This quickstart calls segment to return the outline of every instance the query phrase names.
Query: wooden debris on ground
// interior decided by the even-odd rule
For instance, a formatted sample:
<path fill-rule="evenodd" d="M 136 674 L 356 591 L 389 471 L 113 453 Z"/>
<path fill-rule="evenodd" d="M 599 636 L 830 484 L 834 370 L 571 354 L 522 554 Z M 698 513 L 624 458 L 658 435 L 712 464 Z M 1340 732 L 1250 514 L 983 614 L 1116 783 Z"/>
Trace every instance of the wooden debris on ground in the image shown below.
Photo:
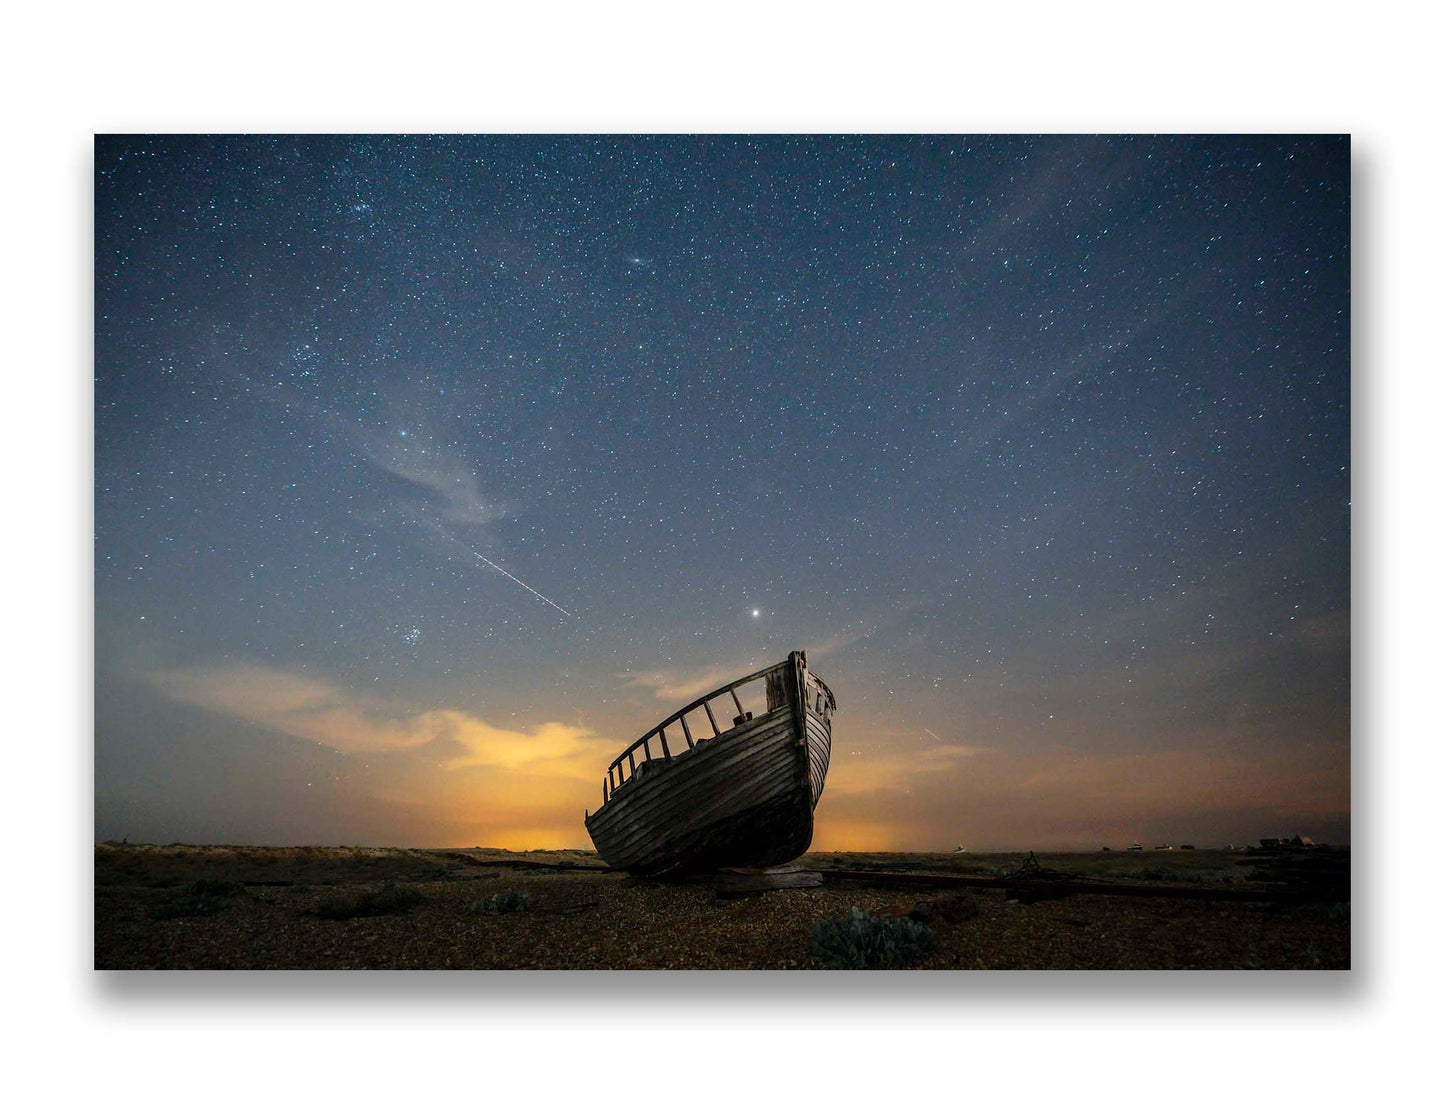
<path fill-rule="evenodd" d="M 788 865 L 774 868 L 727 868 L 717 872 L 713 880 L 714 889 L 717 897 L 736 897 L 784 889 L 821 887 L 825 879 L 819 871 L 808 870 L 796 865 Z"/>

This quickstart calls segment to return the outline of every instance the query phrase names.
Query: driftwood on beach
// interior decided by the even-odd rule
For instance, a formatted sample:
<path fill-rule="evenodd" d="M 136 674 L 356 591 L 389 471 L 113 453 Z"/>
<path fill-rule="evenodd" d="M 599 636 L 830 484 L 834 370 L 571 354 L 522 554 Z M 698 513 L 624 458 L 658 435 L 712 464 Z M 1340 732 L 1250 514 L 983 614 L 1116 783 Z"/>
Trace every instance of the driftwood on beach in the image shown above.
<path fill-rule="evenodd" d="M 1019 878 L 1007 876 L 987 877 L 919 872 L 883 871 L 860 869 L 829 869 L 825 875 L 827 883 L 862 884 L 890 888 L 945 888 L 959 891 L 976 890 L 1005 890 L 1007 896 L 1024 901 L 1034 901 L 1083 894 L 1130 897 L 1169 898 L 1211 901 L 1303 903 L 1313 901 L 1348 900 L 1349 886 L 1326 882 L 1321 884 L 1269 886 L 1256 890 L 1194 885 L 1172 885 L 1125 883 L 1072 877 L 1046 876 Z"/>

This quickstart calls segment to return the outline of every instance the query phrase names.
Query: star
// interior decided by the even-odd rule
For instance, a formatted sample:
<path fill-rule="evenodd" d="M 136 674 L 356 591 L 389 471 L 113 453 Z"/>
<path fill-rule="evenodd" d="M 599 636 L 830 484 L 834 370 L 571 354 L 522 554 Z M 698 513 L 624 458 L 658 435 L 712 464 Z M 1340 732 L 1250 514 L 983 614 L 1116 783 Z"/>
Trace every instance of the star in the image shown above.
<path fill-rule="evenodd" d="M 954 770 L 969 785 L 968 749 L 921 727 L 989 719 L 978 741 L 1057 774 L 1057 791 L 1022 795 L 1008 833 L 939 795 L 904 812 L 878 796 L 887 836 L 909 846 L 1054 844 L 1094 849 L 1093 815 L 1066 782 L 1084 768 L 1118 781 L 1117 815 L 1202 789 L 1185 765 L 1264 755 L 1330 780 L 1281 823 L 1259 823 L 1262 836 L 1309 826 L 1316 807 L 1340 810 L 1319 832 L 1349 838 L 1349 139 L 1345 136 L 955 138 L 951 136 L 263 137 L 103 136 L 96 141 L 94 462 L 97 834 L 134 832 L 128 794 L 146 793 L 145 821 L 172 839 L 210 831 L 210 793 L 253 811 L 252 835 L 292 832 L 260 767 L 230 776 L 231 762 L 278 763 L 267 727 L 291 737 L 283 777 L 307 777 L 314 739 L 341 753 L 386 752 L 364 775 L 371 789 L 436 811 L 445 836 L 467 839 L 470 798 L 419 735 L 455 723 L 481 761 L 513 763 L 508 741 L 531 733 L 526 769 L 491 767 L 519 810 L 535 797 L 572 846 L 590 842 L 575 809 L 619 748 L 603 737 L 551 760 L 580 731 L 643 733 L 655 720 L 656 692 L 710 687 L 805 644 L 843 703 L 837 761 L 888 762 L 888 779 Z M 189 731 L 200 687 L 255 743 L 188 758 L 185 778 L 161 760 L 150 727 Z M 379 801 L 308 823 L 325 837 L 355 823 L 388 843 L 429 843 Z M 767 632 L 749 638 L 726 603 L 759 590 L 780 602 Z M 1205 797 L 1208 830 L 1233 841 L 1257 798 L 1243 793 L 1231 812 Z M 158 668 L 155 717 L 124 689 L 140 653 Z M 1152 752 L 1158 793 L 1136 794 L 1111 764 Z M 830 788 L 817 808 L 831 840 L 853 821 Z M 649 694 L 601 694 L 632 664 Z"/>

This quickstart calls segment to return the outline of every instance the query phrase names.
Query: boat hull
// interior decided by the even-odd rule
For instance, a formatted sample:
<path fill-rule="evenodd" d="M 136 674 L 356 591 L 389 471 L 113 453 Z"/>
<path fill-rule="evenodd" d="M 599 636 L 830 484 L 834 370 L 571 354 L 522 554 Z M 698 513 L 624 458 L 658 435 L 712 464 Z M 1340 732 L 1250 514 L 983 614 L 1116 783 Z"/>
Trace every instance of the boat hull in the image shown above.
<path fill-rule="evenodd" d="M 614 868 L 650 875 L 711 870 L 729 866 L 766 867 L 789 862 L 808 850 L 813 834 L 813 811 L 822 792 L 830 750 L 831 695 L 823 688 L 829 708 L 811 709 L 820 682 L 806 672 L 805 659 L 781 667 L 783 700 L 777 707 L 665 761 L 653 758 L 639 775 L 614 790 L 601 809 L 587 817 L 586 825 L 600 856 Z"/>

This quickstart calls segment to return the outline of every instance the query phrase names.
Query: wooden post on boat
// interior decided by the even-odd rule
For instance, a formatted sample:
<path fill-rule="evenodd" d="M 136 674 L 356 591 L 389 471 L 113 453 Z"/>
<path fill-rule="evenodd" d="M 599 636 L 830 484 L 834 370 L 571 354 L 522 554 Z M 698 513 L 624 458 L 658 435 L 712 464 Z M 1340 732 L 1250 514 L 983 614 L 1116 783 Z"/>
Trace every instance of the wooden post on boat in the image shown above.
<path fill-rule="evenodd" d="M 736 718 L 733 725 L 741 724 L 752 718 L 752 714 L 744 710 L 735 688 L 731 688 L 729 692 L 735 704 L 737 711 Z"/>

